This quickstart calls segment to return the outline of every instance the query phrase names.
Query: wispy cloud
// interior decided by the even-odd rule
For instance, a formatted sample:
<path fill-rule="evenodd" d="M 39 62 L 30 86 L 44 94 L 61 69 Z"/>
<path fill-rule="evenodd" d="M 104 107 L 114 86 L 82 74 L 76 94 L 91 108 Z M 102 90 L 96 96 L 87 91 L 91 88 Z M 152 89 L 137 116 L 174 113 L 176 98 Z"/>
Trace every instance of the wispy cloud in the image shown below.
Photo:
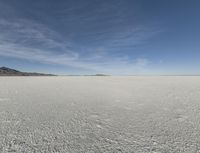
<path fill-rule="evenodd" d="M 57 28 L 53 28 L 47 24 L 23 17 L 6 19 L 0 16 L 0 56 L 10 57 L 20 59 L 32 61 L 36 61 L 40 63 L 62 65 L 69 66 L 75 68 L 81 68 L 89 70 L 92 72 L 99 72 L 113 74 L 130 74 L 141 73 L 146 70 L 146 69 L 151 62 L 147 59 L 139 56 L 130 56 L 130 50 L 133 50 L 135 46 L 141 45 L 151 37 L 159 32 L 159 30 L 137 24 L 137 25 L 130 23 L 130 25 L 125 23 L 128 18 L 126 18 L 126 14 L 131 15 L 131 13 L 126 11 L 126 9 L 119 9 L 121 5 L 121 1 L 118 1 L 115 6 L 105 4 L 104 2 L 100 7 L 95 8 L 90 11 L 82 11 L 87 10 L 90 5 L 89 3 L 82 5 L 65 9 L 56 10 L 54 13 L 60 15 L 58 19 L 53 21 L 64 25 L 61 29 Z M 114 9 L 110 15 L 110 9 Z M 30 12 L 36 14 L 38 13 L 32 12 Z"/>
<path fill-rule="evenodd" d="M 109 49 L 109 47 L 98 50 L 97 48 L 91 52 L 87 52 L 87 56 L 81 56 L 79 52 L 75 50 L 71 50 L 68 48 L 73 48 L 72 42 L 64 42 L 57 40 L 62 39 L 57 33 L 47 28 L 42 25 L 33 23 L 29 21 L 19 20 L 20 21 L 11 22 L 4 20 L 0 20 L 0 25 L 1 29 L 0 31 L 2 34 L 0 37 L 0 56 L 3 56 L 36 61 L 43 63 L 65 65 L 70 66 L 76 68 L 82 68 L 94 71 L 95 72 L 115 73 L 120 74 L 125 74 L 139 72 L 150 63 L 145 59 L 131 59 L 124 55 L 119 57 L 115 57 L 102 49 Z M 123 42 L 125 38 L 120 35 L 120 39 L 114 39 L 112 45 L 115 45 L 115 43 L 120 43 L 121 38 Z"/>

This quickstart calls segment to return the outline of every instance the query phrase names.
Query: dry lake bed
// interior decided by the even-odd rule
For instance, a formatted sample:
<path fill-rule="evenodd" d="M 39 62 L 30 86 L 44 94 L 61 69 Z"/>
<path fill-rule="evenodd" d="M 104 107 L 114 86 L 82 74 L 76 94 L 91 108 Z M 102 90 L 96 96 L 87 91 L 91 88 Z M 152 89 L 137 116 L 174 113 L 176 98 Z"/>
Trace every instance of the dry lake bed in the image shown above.
<path fill-rule="evenodd" d="M 200 77 L 184 76 L 159 76 L 155 77 L 151 76 L 138 77 L 96 77 L 93 76 L 89 77 L 0 77 L 0 152 L 5 153 L 9 152 L 26 153 L 30 153 L 93 153 L 200 153 Z"/>

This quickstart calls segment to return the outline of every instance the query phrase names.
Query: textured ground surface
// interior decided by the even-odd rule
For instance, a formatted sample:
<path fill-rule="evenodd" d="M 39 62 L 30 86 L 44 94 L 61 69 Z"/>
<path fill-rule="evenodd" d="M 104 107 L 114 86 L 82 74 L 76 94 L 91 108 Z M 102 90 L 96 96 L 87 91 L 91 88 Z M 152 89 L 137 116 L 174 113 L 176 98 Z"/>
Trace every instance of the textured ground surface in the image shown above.
<path fill-rule="evenodd" d="M 200 152 L 200 77 L 0 77 L 0 152 L 42 152 L 81 153 L 178 153 L 196 153 Z"/>

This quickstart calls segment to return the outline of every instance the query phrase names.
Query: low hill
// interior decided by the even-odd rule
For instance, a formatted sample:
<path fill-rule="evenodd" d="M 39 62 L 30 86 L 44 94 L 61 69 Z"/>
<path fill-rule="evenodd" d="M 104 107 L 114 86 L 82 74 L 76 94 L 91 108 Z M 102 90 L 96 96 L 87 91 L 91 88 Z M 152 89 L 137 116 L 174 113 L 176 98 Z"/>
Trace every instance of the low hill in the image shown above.
<path fill-rule="evenodd" d="M 13 69 L 6 67 L 0 67 L 0 76 L 56 76 L 51 74 L 47 74 L 32 72 L 23 72 Z"/>

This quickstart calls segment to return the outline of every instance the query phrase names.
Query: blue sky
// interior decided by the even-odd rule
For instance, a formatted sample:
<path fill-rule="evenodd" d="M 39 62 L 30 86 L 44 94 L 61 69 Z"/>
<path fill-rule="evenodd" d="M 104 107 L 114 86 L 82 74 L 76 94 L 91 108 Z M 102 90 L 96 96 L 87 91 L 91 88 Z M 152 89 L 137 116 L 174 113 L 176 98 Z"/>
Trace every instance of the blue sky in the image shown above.
<path fill-rule="evenodd" d="M 103 73 L 117 75 L 154 74 L 187 74 L 191 75 L 200 73 L 200 0 L 150 0 L 57 0 L 0 0 L 0 66 L 6 66 L 26 71 L 32 71 L 53 73 L 60 74 L 90 74 Z"/>

